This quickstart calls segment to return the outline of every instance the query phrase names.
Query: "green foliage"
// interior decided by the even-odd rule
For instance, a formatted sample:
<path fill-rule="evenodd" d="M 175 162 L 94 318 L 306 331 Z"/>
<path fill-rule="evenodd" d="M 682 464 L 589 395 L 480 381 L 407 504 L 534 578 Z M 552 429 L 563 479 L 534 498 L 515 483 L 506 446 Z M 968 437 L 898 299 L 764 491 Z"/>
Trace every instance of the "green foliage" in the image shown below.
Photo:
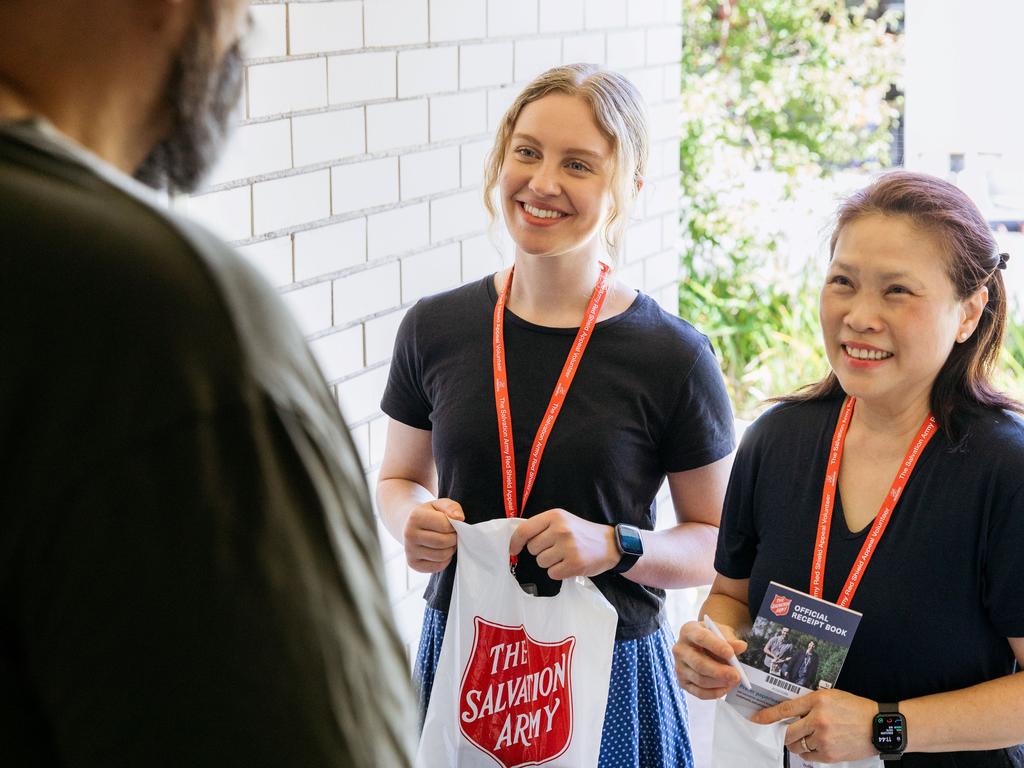
<path fill-rule="evenodd" d="M 759 284 L 746 273 L 747 265 L 737 257 L 726 268 L 710 272 L 702 278 L 688 280 L 680 286 L 680 312 L 711 338 L 720 361 L 729 394 L 741 417 L 751 417 L 761 402 L 784 391 L 778 388 L 788 382 L 806 383 L 815 380 L 828 370 L 818 331 L 817 306 L 817 285 L 805 278 L 794 288 L 781 287 L 773 282 Z"/>
<path fill-rule="evenodd" d="M 828 370 L 817 334 L 817 271 L 811 268 L 795 280 L 778 256 L 782 236 L 769 225 L 757 199 L 745 188 L 752 174 L 781 176 L 785 195 L 809 179 L 825 177 L 844 167 L 878 168 L 888 162 L 890 126 L 898 114 L 898 104 L 884 98 L 895 82 L 900 63 L 899 40 L 889 32 L 895 20 L 891 15 L 870 19 L 871 3 L 847 8 L 845 0 L 684 0 L 683 103 L 684 122 L 680 154 L 683 203 L 684 275 L 680 290 L 680 312 L 714 339 L 738 416 L 754 417 L 765 397 L 788 392 L 823 375 Z"/>
<path fill-rule="evenodd" d="M 1005 330 L 1000 359 L 993 376 L 993 384 L 999 389 L 1018 399 L 1024 400 L 1024 324 L 1019 306 L 1015 303 L 1011 303 L 1009 319 Z"/>

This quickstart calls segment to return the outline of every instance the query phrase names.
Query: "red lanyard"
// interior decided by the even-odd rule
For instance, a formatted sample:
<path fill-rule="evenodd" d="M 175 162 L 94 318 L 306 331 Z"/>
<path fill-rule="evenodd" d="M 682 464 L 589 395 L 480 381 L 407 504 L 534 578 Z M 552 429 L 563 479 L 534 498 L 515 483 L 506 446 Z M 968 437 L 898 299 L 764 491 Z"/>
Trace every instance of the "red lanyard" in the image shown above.
<path fill-rule="evenodd" d="M 556 384 L 546 411 L 535 437 L 530 453 L 521 507 L 517 506 L 516 473 L 504 343 L 504 311 L 514 272 L 514 266 L 495 305 L 493 327 L 493 362 L 495 399 L 499 430 L 499 440 L 502 460 L 503 502 L 507 517 L 516 517 L 524 511 L 535 480 L 545 446 L 566 397 L 592 333 L 608 291 L 608 266 L 600 262 L 600 273 L 583 320 Z"/>
<path fill-rule="evenodd" d="M 866 539 L 841 591 L 837 604 L 845 608 L 849 606 L 877 545 L 891 518 L 894 509 L 925 447 L 938 430 L 938 424 L 930 413 L 923 422 L 904 459 L 883 502 Z M 810 589 L 812 596 L 821 598 L 832 514 L 834 506 L 839 469 L 848 427 L 854 410 L 855 398 L 846 397 L 835 431 L 825 475 L 820 514 L 811 572 Z"/>

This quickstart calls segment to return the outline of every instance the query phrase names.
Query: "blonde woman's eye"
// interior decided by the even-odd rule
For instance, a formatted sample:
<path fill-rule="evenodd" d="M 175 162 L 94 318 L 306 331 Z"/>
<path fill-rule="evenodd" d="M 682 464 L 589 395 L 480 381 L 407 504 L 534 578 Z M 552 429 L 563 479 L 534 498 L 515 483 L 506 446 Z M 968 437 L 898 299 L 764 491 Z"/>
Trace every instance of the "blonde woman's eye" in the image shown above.
<path fill-rule="evenodd" d="M 535 158 L 539 156 L 536 151 L 529 147 L 519 147 L 514 150 L 516 154 L 522 157 L 527 158 Z"/>
<path fill-rule="evenodd" d="M 574 171 L 585 172 L 589 172 L 590 168 L 583 163 L 579 161 L 570 161 L 567 165 L 570 169 Z"/>

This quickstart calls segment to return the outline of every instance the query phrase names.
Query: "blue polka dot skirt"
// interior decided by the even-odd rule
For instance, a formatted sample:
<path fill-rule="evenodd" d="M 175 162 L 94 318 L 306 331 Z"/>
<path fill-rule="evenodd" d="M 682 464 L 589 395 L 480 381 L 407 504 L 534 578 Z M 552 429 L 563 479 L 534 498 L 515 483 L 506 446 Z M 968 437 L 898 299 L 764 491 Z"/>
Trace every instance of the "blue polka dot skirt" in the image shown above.
<path fill-rule="evenodd" d="M 692 768 L 694 763 L 688 730 L 685 700 L 676 680 L 668 633 L 663 629 L 643 638 L 616 642 L 614 647 L 608 699 L 604 723 L 598 768 Z M 425 610 L 422 634 L 415 664 L 414 676 L 419 697 L 421 729 L 426 715 L 448 615 L 427 606 Z"/>

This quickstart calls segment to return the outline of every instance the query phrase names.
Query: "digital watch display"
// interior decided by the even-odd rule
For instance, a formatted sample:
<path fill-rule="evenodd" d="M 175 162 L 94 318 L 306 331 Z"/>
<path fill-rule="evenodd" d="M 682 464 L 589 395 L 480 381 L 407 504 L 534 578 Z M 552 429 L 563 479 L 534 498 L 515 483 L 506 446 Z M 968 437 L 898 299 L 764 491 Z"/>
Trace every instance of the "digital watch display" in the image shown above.
<path fill-rule="evenodd" d="M 624 524 L 617 524 L 615 528 L 615 534 L 616 544 L 621 556 L 619 563 L 611 570 L 616 573 L 621 573 L 632 567 L 644 552 L 640 530 L 635 526 Z"/>
<path fill-rule="evenodd" d="M 899 760 L 906 746 L 906 724 L 904 716 L 899 712 L 897 704 L 885 704 L 879 703 L 879 713 L 873 718 L 872 737 L 872 743 L 879 753 L 883 761 Z"/>

